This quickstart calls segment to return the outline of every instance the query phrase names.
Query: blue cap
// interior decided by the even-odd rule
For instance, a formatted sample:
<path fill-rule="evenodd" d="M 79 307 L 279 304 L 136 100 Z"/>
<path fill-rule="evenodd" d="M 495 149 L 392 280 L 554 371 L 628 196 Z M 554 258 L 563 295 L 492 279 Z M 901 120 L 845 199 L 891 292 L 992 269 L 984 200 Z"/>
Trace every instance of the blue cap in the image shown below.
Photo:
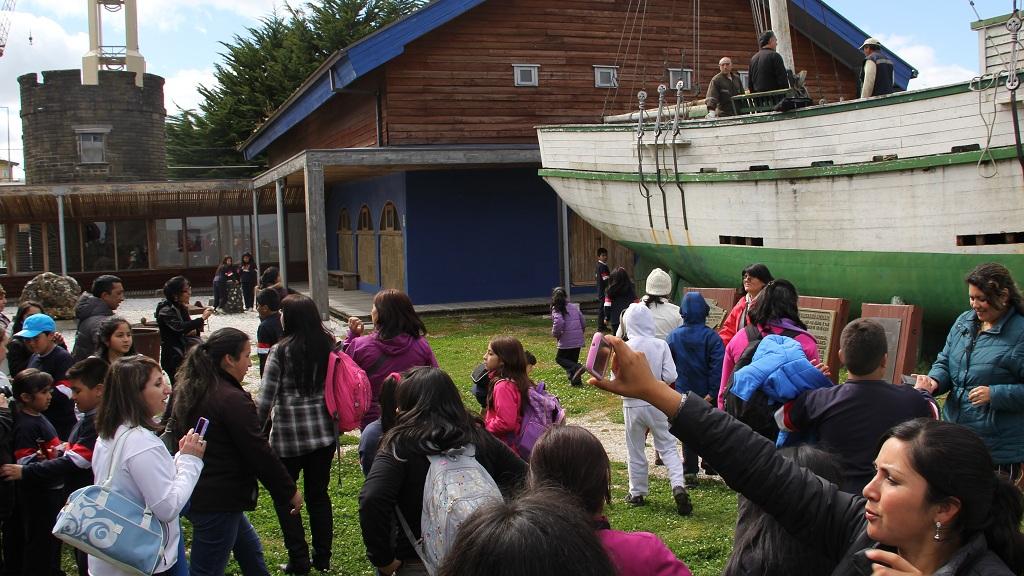
<path fill-rule="evenodd" d="M 39 313 L 30 316 L 24 320 L 23 329 L 13 336 L 29 339 L 34 338 L 44 332 L 56 332 L 56 326 L 54 320 L 46 314 Z"/>

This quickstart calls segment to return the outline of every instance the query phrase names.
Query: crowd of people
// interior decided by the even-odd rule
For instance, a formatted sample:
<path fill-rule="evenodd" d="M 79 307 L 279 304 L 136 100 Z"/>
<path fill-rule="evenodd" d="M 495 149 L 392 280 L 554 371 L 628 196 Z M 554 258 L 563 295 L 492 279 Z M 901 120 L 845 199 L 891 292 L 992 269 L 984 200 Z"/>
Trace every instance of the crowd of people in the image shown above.
<path fill-rule="evenodd" d="M 255 509 L 261 483 L 273 502 L 288 559 L 279 569 L 293 575 L 331 569 L 336 520 L 328 488 L 340 430 L 325 401 L 332 358 L 345 353 L 365 376 L 371 399 L 360 420 L 359 460 L 364 476 L 357 514 L 368 561 L 382 575 L 554 574 L 689 575 L 691 570 L 654 533 L 613 530 L 605 511 L 611 500 L 611 464 L 604 446 L 589 430 L 563 423 L 564 409 L 531 375 L 537 360 L 516 337 L 492 336 L 474 378 L 479 409 L 466 406 L 452 376 L 439 366 L 410 297 L 399 290 L 382 290 L 373 299 L 372 329 L 351 317 L 345 339 L 335 338 L 312 299 L 281 287 L 279 272 L 265 270 L 245 307 L 255 307 L 261 319 L 255 338 L 231 326 L 203 335 L 212 307 L 190 314 L 191 284 L 181 275 L 166 281 L 156 315 L 162 345 L 159 360 L 134 353 L 131 325 L 115 312 L 124 298 L 124 284 L 115 276 L 99 276 L 77 305 L 78 332 L 71 352 L 41 304 L 25 300 L 0 331 L 0 391 L 0 556 L 5 574 L 61 574 L 60 543 L 50 533 L 69 492 L 111 477 L 112 489 L 145 507 L 164 527 L 164 544 L 154 574 L 222 575 L 233 555 L 243 575 L 269 574 L 260 537 L 246 513 Z M 852 321 L 841 332 L 839 357 L 849 376 L 834 387 L 815 340 L 799 317 L 797 287 L 756 263 L 740 272 L 744 295 L 717 329 L 708 326 L 709 304 L 698 292 L 685 292 L 676 306 L 672 275 L 654 268 L 639 299 L 624 267 L 610 269 L 603 249 L 596 268 L 599 337 L 614 349 L 612 376 L 580 362 L 588 321 L 563 287 L 551 292 L 552 357 L 574 387 L 587 382 L 622 396 L 630 507 L 645 505 L 649 490 L 648 435 L 667 476 L 677 514 L 688 517 L 701 502 L 690 494 L 701 472 L 719 476 L 739 495 L 734 547 L 724 572 L 730 576 L 781 574 L 1024 574 L 1024 501 L 1024 301 L 1008 270 L 999 264 L 981 264 L 965 278 L 971 309 L 958 318 L 929 374 L 914 377 L 915 386 L 884 381 L 889 351 L 883 326 L 869 318 Z M 79 575 L 129 574 L 114 561 L 75 550 Z M 256 353 L 263 385 L 254 399 L 243 386 Z M 187 552 L 180 518 L 192 527 Z M 306 507 L 310 537 L 299 512 Z M 946 394 L 941 411 L 933 395 Z"/>

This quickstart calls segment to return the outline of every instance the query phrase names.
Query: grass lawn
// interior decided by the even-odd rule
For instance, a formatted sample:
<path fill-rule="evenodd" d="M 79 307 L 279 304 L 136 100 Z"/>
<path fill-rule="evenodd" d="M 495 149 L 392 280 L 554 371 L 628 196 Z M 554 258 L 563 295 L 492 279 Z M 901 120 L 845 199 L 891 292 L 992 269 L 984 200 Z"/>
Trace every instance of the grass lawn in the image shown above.
<path fill-rule="evenodd" d="M 442 368 L 449 372 L 462 392 L 467 408 L 476 409 L 476 401 L 470 393 L 470 372 L 481 359 L 491 336 L 502 334 L 519 338 L 540 361 L 532 377 L 546 382 L 553 393 L 559 396 L 570 415 L 607 414 L 609 419 L 622 420 L 620 398 L 591 387 L 572 388 L 563 370 L 554 363 L 555 344 L 550 335 L 550 320 L 539 315 L 489 314 L 472 316 L 432 317 L 426 319 L 430 343 Z M 613 503 L 608 512 L 612 527 L 628 531 L 641 530 L 657 533 L 673 551 L 687 562 L 694 574 L 699 576 L 720 574 L 731 549 L 736 503 L 736 495 L 720 482 L 704 482 L 690 493 L 695 507 L 692 517 L 681 518 L 676 513 L 667 481 L 653 481 L 647 507 L 633 508 L 621 503 L 627 491 L 626 465 L 613 461 Z M 365 556 L 358 520 L 358 496 L 363 480 L 358 464 L 355 435 L 344 435 L 341 440 L 345 451 L 340 468 L 335 465 L 331 487 L 334 515 L 335 540 L 331 574 L 350 575 L 372 575 L 373 571 Z M 264 545 L 267 564 L 273 574 L 281 574 L 277 566 L 288 561 L 279 526 L 268 494 L 263 490 L 257 509 L 249 515 Z M 70 574 L 75 573 L 73 561 L 65 546 L 64 568 Z M 231 562 L 226 573 L 240 574 L 237 565 Z"/>

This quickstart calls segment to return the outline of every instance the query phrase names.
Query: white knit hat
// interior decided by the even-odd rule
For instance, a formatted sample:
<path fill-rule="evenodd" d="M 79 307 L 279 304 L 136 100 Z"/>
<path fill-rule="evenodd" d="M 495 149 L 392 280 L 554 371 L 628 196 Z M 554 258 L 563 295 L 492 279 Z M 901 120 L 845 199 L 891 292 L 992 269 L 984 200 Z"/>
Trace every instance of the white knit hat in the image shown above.
<path fill-rule="evenodd" d="M 672 287 L 672 283 L 670 275 L 660 268 L 654 268 L 648 276 L 646 283 L 646 294 L 657 296 L 667 296 L 671 293 Z"/>

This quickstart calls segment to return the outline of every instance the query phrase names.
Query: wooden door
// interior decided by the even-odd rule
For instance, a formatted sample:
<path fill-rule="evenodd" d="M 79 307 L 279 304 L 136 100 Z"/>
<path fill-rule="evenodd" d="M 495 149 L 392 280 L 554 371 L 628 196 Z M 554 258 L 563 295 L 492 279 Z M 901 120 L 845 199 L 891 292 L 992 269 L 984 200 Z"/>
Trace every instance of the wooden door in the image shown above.
<path fill-rule="evenodd" d="M 368 207 L 363 205 L 360 212 L 356 236 L 358 257 L 357 264 L 357 271 L 361 282 L 378 285 L 378 261 L 377 238 L 374 232 L 371 215 Z"/>
<path fill-rule="evenodd" d="M 355 238 L 351 225 L 349 214 L 347 209 L 343 209 L 339 218 L 338 231 L 339 269 L 348 272 L 356 272 L 356 255 L 355 251 L 356 245 Z"/>
<path fill-rule="evenodd" d="M 596 254 L 599 247 L 603 247 L 609 251 L 608 266 L 612 270 L 620 266 L 624 268 L 635 281 L 634 272 L 635 255 L 631 250 L 619 244 L 592 226 L 578 215 L 570 210 L 569 215 L 569 235 L 571 280 L 574 285 L 583 286 L 595 286 L 595 279 L 594 275 L 597 258 Z"/>
<path fill-rule="evenodd" d="M 381 264 L 381 287 L 405 290 L 405 280 L 404 239 L 402 234 L 401 225 L 397 209 L 392 202 L 386 203 L 382 212 L 379 225 Z"/>

